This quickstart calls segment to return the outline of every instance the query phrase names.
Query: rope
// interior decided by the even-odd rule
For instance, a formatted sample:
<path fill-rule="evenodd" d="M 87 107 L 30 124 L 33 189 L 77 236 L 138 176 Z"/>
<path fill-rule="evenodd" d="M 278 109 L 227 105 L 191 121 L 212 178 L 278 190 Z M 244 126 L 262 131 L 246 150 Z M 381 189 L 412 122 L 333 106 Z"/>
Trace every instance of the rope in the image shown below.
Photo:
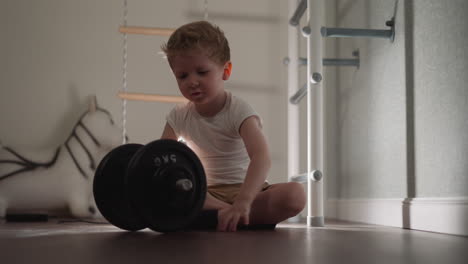
<path fill-rule="evenodd" d="M 127 34 L 123 32 L 123 52 L 122 85 L 122 89 L 125 94 L 127 91 L 127 46 L 128 48 L 127 41 Z M 126 126 L 127 120 L 127 99 L 122 99 L 122 144 L 126 144 L 127 140 L 126 133 L 127 135 L 127 130 Z M 122 21 L 123 19 L 122 25 L 127 26 L 128 7 L 127 0 L 123 0 L 123 12 Z M 204 0 L 204 20 L 207 21 L 208 19 L 208 0 Z"/>
<path fill-rule="evenodd" d="M 205 0 L 204 3 L 204 20 L 207 21 L 208 19 L 208 0 Z"/>
<path fill-rule="evenodd" d="M 123 71 L 122 88 L 124 93 L 127 92 L 127 34 L 123 32 Z M 122 103 L 122 144 L 125 144 L 127 140 L 126 139 L 127 130 L 126 126 L 127 120 L 127 100 L 123 98 Z M 128 9 L 127 0 L 123 0 L 123 26 L 127 26 L 127 21 Z"/>

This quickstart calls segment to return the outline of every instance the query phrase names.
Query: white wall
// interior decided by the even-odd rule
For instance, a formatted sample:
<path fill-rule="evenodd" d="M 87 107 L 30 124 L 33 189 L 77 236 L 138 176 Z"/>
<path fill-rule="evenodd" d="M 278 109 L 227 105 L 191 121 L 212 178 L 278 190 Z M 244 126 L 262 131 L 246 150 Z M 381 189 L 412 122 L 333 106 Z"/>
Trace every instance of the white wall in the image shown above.
<path fill-rule="evenodd" d="M 468 41 L 466 13 L 468 9 L 466 1 L 408 1 L 398 1 L 396 16 L 396 32 L 395 41 L 361 38 L 337 39 L 339 56 L 346 57 L 355 49 L 360 49 L 361 63 L 360 69 L 339 68 L 336 87 L 327 88 L 336 92 L 336 97 L 328 97 L 328 103 L 336 106 L 337 114 L 327 116 L 336 121 L 327 129 L 337 131 L 336 142 L 329 143 L 328 148 L 336 151 L 336 163 L 328 166 L 336 166 L 338 173 L 330 175 L 337 183 L 329 187 L 330 198 L 388 198 L 411 197 L 453 197 L 468 196 L 468 163 L 466 159 L 468 148 L 468 96 L 466 68 L 468 57 L 465 51 Z M 356 0 L 350 1 L 338 0 L 336 12 L 337 23 L 339 27 L 385 29 L 385 23 L 393 14 L 394 1 Z"/>
<path fill-rule="evenodd" d="M 394 43 L 386 39 L 356 38 L 343 38 L 334 40 L 338 46 L 337 56 L 343 58 L 350 58 L 353 50 L 360 50 L 360 68 L 339 67 L 335 86 L 327 86 L 330 96 L 327 97 L 327 105 L 335 107 L 335 112 L 328 111 L 329 126 L 327 130 L 335 132 L 335 137 L 329 139 L 327 148 L 329 149 L 328 166 L 337 172 L 328 175 L 335 184 L 328 186 L 329 197 L 350 198 L 380 198 L 401 197 L 405 195 L 406 189 L 406 123 L 405 86 L 404 27 L 403 4 L 397 6 L 396 25 L 396 35 Z M 376 1 L 360 0 L 346 1 L 337 1 L 336 20 L 337 27 L 354 28 L 387 29 L 384 22 L 390 19 L 394 12 L 394 1 Z"/>
<path fill-rule="evenodd" d="M 468 2 L 463 0 L 452 0 L 445 2 L 433 0 L 428 1 L 414 0 L 414 7 L 414 103 L 415 133 L 415 196 L 420 197 L 453 197 L 468 196 L 468 77 L 467 73 L 468 65 L 468 32 L 466 27 L 468 23 Z"/>
<path fill-rule="evenodd" d="M 396 34 L 394 43 L 381 39 L 338 39 L 338 55 L 348 56 L 353 49 L 360 49 L 361 67 L 357 69 L 339 69 L 335 87 L 328 87 L 335 96 L 327 98 L 327 103 L 336 105 L 336 114 L 328 112 L 328 130 L 336 131 L 336 135 L 327 142 L 329 168 L 336 168 L 336 173 L 329 173 L 329 196 L 327 215 L 342 219 L 462 235 L 468 235 L 468 125 L 467 52 L 468 34 L 466 30 L 468 3 L 462 0 L 439 1 L 435 0 L 399 0 L 396 15 Z M 393 6 L 396 1 L 374 0 L 337 0 L 336 11 L 337 25 L 341 27 L 385 29 L 385 23 L 394 13 Z"/>
<path fill-rule="evenodd" d="M 0 139 L 3 144 L 24 149 L 53 149 L 64 141 L 80 114 L 86 109 L 88 95 L 97 94 L 99 105 L 111 111 L 117 121 L 121 119 L 121 101 L 115 95 L 122 85 L 122 36 L 116 31 L 122 20 L 122 1 L 106 0 L 101 1 L 45 0 L 41 1 L 25 0 L 1 0 L 2 41 L 0 51 L 3 61 L 0 73 Z M 286 53 L 287 4 L 282 1 L 232 1 L 209 1 L 209 20 L 223 28 L 230 41 L 234 68 L 232 77 L 225 86 L 234 93 L 250 102 L 264 119 L 264 131 L 270 144 L 274 163 L 269 180 L 273 182 L 286 181 L 286 76 L 282 60 Z M 128 35 L 128 90 L 136 92 L 178 94 L 178 89 L 166 62 L 158 52 L 166 37 Z M 204 1 L 173 0 L 128 0 L 128 25 L 167 27 L 176 27 L 185 23 L 203 18 Z M 134 102 L 128 102 L 127 126 L 131 141 L 144 143 L 160 137 L 167 113 L 173 106 L 168 104 Z"/>

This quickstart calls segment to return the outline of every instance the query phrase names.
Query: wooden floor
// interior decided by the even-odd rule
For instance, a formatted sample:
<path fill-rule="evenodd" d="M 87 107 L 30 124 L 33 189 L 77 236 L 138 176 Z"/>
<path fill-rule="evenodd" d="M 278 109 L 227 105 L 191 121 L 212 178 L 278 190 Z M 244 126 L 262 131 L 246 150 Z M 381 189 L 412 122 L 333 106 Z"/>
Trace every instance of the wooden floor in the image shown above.
<path fill-rule="evenodd" d="M 49 264 L 58 263 L 78 263 L 82 264 L 95 263 L 176 263 L 202 263 L 206 264 L 215 263 L 225 264 L 274 263 L 288 264 L 301 263 L 344 263 L 348 264 L 385 263 L 436 263 L 440 264 L 459 263 L 468 263 L 468 238 L 426 232 L 405 230 L 394 228 L 327 221 L 326 228 L 308 228 L 303 224 L 280 224 L 275 231 L 245 231 L 233 233 L 203 232 L 183 232 L 167 234 L 161 234 L 146 230 L 132 233 L 120 230 L 110 225 L 75 222 L 60 223 L 57 219 L 44 223 L 6 223 L 0 220 L 0 264 L 19 263 Z"/>

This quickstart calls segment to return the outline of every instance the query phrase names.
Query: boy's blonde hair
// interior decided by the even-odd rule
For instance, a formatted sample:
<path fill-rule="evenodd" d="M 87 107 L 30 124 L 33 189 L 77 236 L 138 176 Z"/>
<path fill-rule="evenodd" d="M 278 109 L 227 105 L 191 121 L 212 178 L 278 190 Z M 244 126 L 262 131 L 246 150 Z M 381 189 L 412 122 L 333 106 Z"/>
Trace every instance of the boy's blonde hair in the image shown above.
<path fill-rule="evenodd" d="M 208 57 L 217 63 L 223 65 L 230 60 L 230 50 L 228 41 L 225 36 L 223 31 L 217 26 L 205 21 L 196 21 L 179 27 L 170 37 L 167 43 L 163 44 L 161 48 L 170 62 L 172 57 L 176 56 L 188 51 L 197 50 L 205 52 Z"/>

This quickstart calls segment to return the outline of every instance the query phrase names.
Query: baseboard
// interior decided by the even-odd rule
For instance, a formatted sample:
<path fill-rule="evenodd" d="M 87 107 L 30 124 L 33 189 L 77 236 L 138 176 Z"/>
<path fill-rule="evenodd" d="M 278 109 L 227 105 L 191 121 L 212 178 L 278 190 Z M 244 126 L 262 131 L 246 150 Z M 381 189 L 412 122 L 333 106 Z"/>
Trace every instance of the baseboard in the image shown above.
<path fill-rule="evenodd" d="M 421 198 L 405 199 L 401 198 L 391 199 L 331 199 L 327 200 L 325 216 L 329 218 L 380 225 L 406 228 L 426 231 L 468 236 L 468 197 L 458 197 L 454 198 Z"/>
<path fill-rule="evenodd" d="M 327 218 L 331 218 L 349 221 L 380 225 L 388 226 L 401 227 L 403 226 L 402 215 L 402 207 L 404 199 L 328 199 L 325 210 L 325 215 Z"/>
<path fill-rule="evenodd" d="M 403 204 L 404 220 L 404 227 L 406 228 L 443 233 L 468 236 L 468 197 L 459 197 L 455 198 L 420 198 L 406 199 Z"/>

